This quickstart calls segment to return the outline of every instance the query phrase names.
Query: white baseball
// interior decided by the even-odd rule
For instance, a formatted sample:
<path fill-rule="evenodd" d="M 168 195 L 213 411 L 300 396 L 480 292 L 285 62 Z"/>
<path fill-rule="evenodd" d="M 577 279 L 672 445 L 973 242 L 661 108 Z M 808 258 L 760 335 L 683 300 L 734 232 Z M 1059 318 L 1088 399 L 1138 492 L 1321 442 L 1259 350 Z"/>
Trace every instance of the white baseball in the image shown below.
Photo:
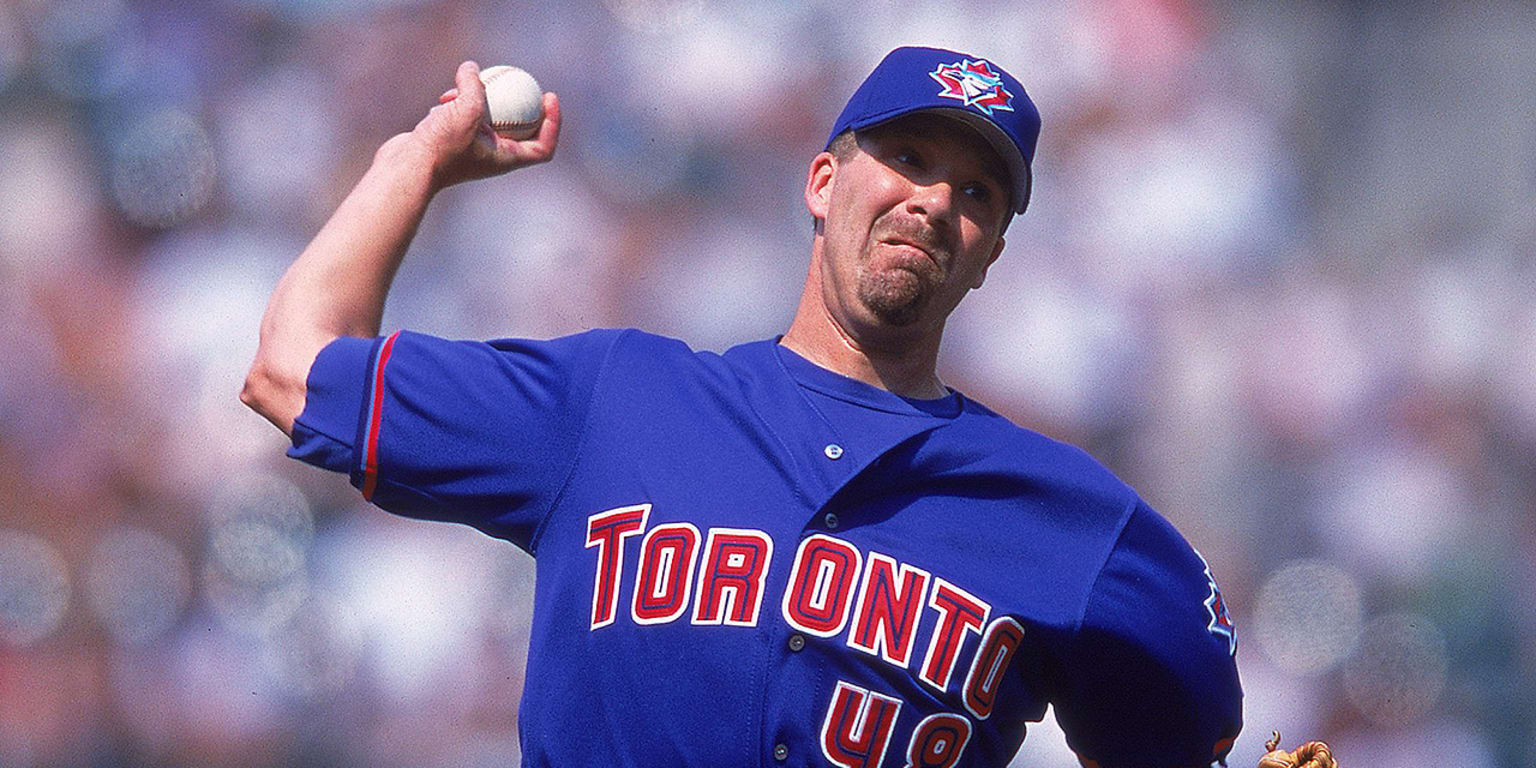
<path fill-rule="evenodd" d="M 482 70 L 479 75 L 485 87 L 491 125 L 496 132 L 514 139 L 522 140 L 531 138 L 537 134 L 544 117 L 542 91 L 535 79 L 525 71 L 514 66 L 498 65 Z"/>

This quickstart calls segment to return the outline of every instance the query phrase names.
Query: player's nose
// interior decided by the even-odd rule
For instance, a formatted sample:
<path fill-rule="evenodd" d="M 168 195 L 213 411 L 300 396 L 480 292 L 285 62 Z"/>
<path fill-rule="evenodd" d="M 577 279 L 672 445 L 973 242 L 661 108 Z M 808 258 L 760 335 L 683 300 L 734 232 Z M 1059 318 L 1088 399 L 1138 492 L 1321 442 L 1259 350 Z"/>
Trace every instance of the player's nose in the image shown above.
<path fill-rule="evenodd" d="M 957 189 L 956 185 L 946 179 L 938 179 L 919 183 L 914 183 L 906 204 L 908 212 L 925 218 L 930 226 L 936 229 L 949 228 L 955 208 Z"/>

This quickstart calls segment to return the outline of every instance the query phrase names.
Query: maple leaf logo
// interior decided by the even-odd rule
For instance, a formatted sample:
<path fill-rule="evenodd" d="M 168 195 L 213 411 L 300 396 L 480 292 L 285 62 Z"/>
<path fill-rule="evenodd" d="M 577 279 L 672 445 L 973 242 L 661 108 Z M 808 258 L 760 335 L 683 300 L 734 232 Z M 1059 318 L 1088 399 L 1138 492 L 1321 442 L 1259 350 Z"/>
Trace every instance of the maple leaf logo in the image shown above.
<path fill-rule="evenodd" d="M 958 62 L 940 66 L 929 75 L 944 87 L 937 95 L 960 100 L 965 106 L 974 107 L 990 117 L 995 110 L 1013 111 L 1011 104 L 1013 96 L 1004 86 L 1001 77 L 993 71 L 985 60 L 975 60 L 964 59 Z"/>

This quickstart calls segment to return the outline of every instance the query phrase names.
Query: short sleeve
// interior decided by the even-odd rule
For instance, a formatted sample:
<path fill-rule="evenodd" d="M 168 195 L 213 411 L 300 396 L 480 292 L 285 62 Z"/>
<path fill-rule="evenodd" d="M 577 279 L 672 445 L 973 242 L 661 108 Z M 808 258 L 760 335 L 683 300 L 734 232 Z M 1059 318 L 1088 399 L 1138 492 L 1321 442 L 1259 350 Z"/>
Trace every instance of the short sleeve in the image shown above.
<path fill-rule="evenodd" d="M 380 339 L 338 338 L 318 354 L 308 376 L 305 409 L 294 423 L 291 456 L 323 468 L 346 473 L 371 503 L 404 516 L 464 523 L 532 551 L 537 530 L 573 466 L 591 396 L 617 332 L 595 331 L 551 340 L 452 341 L 407 331 Z"/>
<path fill-rule="evenodd" d="M 1188 768 L 1224 759 L 1241 727 L 1241 692 L 1235 661 L 1236 638 L 1221 595 L 1205 561 L 1160 515 L 1138 501 L 1092 590 L 1079 631 L 1060 653 L 1054 679 L 1056 715 L 1069 743 L 1085 765 L 1107 768 Z"/>

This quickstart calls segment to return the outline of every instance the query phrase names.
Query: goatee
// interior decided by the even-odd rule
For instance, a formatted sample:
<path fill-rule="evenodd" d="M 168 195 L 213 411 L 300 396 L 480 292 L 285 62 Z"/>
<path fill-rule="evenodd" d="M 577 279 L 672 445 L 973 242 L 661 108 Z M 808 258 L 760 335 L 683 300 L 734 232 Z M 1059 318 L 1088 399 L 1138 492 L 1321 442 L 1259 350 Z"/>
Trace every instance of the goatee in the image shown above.
<path fill-rule="evenodd" d="M 860 276 L 859 287 L 859 299 L 882 323 L 896 327 L 903 327 L 916 323 L 929 296 L 924 277 L 902 267 L 877 271 L 864 270 Z"/>

